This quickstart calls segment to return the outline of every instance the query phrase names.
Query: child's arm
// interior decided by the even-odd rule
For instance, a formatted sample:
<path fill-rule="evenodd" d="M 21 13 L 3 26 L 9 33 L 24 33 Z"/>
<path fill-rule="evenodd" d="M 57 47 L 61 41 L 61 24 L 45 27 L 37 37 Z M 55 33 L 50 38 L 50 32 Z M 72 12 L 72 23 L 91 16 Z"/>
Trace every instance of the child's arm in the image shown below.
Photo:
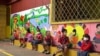
<path fill-rule="evenodd" d="M 92 46 L 92 43 L 90 41 L 88 44 L 84 46 L 83 44 L 81 48 L 83 51 L 88 51 L 91 46 Z"/>

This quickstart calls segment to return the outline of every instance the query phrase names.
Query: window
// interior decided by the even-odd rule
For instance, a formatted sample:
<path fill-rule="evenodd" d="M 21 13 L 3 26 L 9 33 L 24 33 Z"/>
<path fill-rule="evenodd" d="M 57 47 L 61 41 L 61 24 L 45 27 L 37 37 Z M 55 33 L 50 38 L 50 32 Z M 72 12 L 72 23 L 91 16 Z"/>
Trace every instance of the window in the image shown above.
<path fill-rule="evenodd" d="M 70 22 L 74 23 L 73 22 L 77 23 L 78 21 L 78 23 L 85 22 L 100 22 L 99 19 L 100 21 L 100 0 L 51 0 L 51 15 L 50 13 L 51 17 L 51 22 L 61 22 L 59 23 L 63 22 L 67 22 L 65 23 L 69 22 L 72 23 Z"/>

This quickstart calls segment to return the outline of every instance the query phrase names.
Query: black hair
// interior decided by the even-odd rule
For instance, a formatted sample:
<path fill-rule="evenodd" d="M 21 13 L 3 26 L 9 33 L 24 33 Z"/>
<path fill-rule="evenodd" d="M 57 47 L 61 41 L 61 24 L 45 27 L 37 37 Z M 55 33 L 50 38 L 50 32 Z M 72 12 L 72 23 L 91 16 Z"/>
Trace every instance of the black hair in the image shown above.
<path fill-rule="evenodd" d="M 28 33 L 31 33 L 29 27 L 27 30 Z"/>
<path fill-rule="evenodd" d="M 37 31 L 40 32 L 40 29 L 38 25 L 37 27 Z"/>
<path fill-rule="evenodd" d="M 90 36 L 88 34 L 84 34 L 83 37 L 84 39 L 84 37 L 88 38 L 88 41 L 90 41 Z"/>
<path fill-rule="evenodd" d="M 97 24 L 96 27 L 97 29 L 100 25 L 100 24 Z"/>
<path fill-rule="evenodd" d="M 67 32 L 66 28 L 65 30 L 64 28 L 64 26 L 62 29 L 62 33 Z"/>
<path fill-rule="evenodd" d="M 15 32 L 16 32 L 16 30 L 12 31 Z"/>
<path fill-rule="evenodd" d="M 46 31 L 46 34 L 49 32 L 51 31 Z"/>

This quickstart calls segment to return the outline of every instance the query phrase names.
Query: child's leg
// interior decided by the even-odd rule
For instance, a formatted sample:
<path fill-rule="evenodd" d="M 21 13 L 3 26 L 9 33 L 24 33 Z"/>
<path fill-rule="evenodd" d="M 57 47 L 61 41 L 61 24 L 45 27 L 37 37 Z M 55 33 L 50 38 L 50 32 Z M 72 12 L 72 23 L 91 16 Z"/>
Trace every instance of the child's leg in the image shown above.
<path fill-rule="evenodd" d="M 26 41 L 22 43 L 22 47 L 25 48 L 26 46 L 27 41 Z"/>
<path fill-rule="evenodd" d="M 44 50 L 43 53 L 45 53 L 47 51 L 46 46 L 43 42 L 43 46 Z"/>
<path fill-rule="evenodd" d="M 77 56 L 81 56 L 81 52 L 79 50 L 77 53 Z"/>
<path fill-rule="evenodd" d="M 34 40 L 34 48 L 37 52 L 39 41 L 38 40 Z"/>
<path fill-rule="evenodd" d="M 78 50 L 77 55 L 78 56 L 84 56 L 84 55 L 83 51 Z"/>
<path fill-rule="evenodd" d="M 89 56 L 88 51 L 82 51 L 80 55 L 83 56 Z"/>
<path fill-rule="evenodd" d="M 32 49 L 33 51 L 34 49 L 34 40 L 31 41 Z"/>
<path fill-rule="evenodd" d="M 20 47 L 22 47 L 24 42 L 21 38 L 20 41 Z"/>
<path fill-rule="evenodd" d="M 14 46 L 14 39 L 12 39 L 12 43 Z"/>
<path fill-rule="evenodd" d="M 46 45 L 46 50 L 47 50 L 46 54 L 50 54 L 50 46 L 48 45 Z"/>
<path fill-rule="evenodd" d="M 57 56 L 55 55 L 63 51 L 63 48 L 57 48 L 59 49 L 55 54 L 54 52 L 53 56 Z"/>
<path fill-rule="evenodd" d="M 65 56 L 69 56 L 67 54 L 68 50 L 67 46 L 65 46 L 63 51 L 63 55 Z"/>
<path fill-rule="evenodd" d="M 38 44 L 34 45 L 34 50 L 37 51 L 38 49 L 38 45 L 36 45 Z"/>
<path fill-rule="evenodd" d="M 27 38 L 24 38 L 23 43 L 23 48 L 25 48 L 27 43 Z"/>

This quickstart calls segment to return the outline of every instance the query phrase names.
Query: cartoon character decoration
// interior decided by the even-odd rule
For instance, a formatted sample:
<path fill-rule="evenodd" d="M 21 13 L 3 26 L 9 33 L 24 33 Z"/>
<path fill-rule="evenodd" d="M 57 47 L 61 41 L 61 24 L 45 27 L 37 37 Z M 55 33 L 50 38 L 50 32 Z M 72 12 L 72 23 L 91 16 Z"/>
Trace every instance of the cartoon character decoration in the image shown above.
<path fill-rule="evenodd" d="M 96 27 L 96 31 L 95 36 L 93 40 L 94 45 L 95 47 L 94 46 L 95 51 L 96 51 L 100 52 L 100 24 L 97 24 Z"/>
<path fill-rule="evenodd" d="M 70 38 L 72 45 L 73 43 L 73 48 L 76 48 L 76 46 L 78 42 L 78 37 L 76 33 L 76 29 L 73 29 L 72 34 L 71 32 L 72 36 L 69 36 L 72 38 Z"/>
<path fill-rule="evenodd" d="M 25 23 L 25 26 L 27 29 L 30 28 L 30 21 L 27 21 L 26 25 Z"/>
<path fill-rule="evenodd" d="M 84 34 L 89 34 L 89 30 L 86 26 L 86 24 L 84 24 L 82 25 L 84 30 Z"/>
<path fill-rule="evenodd" d="M 21 15 L 20 20 L 23 21 L 24 21 L 24 19 L 25 17 Z"/>
<path fill-rule="evenodd" d="M 17 17 L 14 17 L 13 24 L 14 22 L 14 27 L 13 25 L 14 29 L 17 28 L 17 24 L 18 20 Z"/>

